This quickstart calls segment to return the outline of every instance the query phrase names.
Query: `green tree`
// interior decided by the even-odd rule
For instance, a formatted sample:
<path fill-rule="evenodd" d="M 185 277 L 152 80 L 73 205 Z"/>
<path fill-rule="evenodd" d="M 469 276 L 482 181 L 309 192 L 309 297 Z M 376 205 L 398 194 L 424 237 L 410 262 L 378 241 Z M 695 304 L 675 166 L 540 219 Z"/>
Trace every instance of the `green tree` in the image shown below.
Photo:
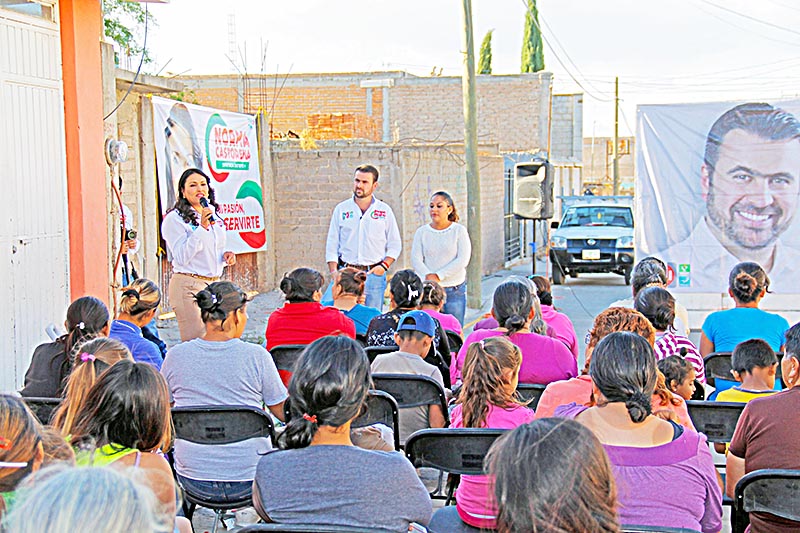
<path fill-rule="evenodd" d="M 493 30 L 489 30 L 485 36 L 481 44 L 478 68 L 478 74 L 492 74 L 492 50 L 491 43 Z"/>
<path fill-rule="evenodd" d="M 155 23 L 155 19 L 141 4 L 124 0 L 103 0 L 104 32 L 107 37 L 116 43 L 121 53 L 128 57 L 138 56 L 144 52 L 144 62 L 148 63 L 152 61 L 148 51 L 143 48 L 146 43 L 139 41 L 138 28 L 142 28 L 142 33 L 146 20 L 150 29 Z M 120 57 L 115 51 L 115 60 L 118 65 Z"/>
<path fill-rule="evenodd" d="M 521 73 L 533 73 L 538 72 L 544 69 L 544 62 L 542 38 L 538 20 L 538 10 L 536 6 L 536 0 L 528 0 L 528 9 L 526 12 L 522 52 Z"/>

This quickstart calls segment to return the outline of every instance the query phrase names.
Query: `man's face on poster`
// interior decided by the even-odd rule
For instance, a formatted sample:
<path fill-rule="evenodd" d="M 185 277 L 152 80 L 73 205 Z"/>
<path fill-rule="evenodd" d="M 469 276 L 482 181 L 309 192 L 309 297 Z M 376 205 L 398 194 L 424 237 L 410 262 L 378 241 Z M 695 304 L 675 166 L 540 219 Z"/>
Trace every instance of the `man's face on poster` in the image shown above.
<path fill-rule="evenodd" d="M 773 141 L 739 129 L 735 129 L 726 134 L 720 147 L 718 161 L 713 169 L 703 168 L 703 186 L 707 199 L 707 209 L 710 220 L 734 244 L 744 248 L 757 249 L 770 246 L 790 225 L 798 206 L 798 194 L 800 190 L 800 142 L 796 139 Z"/>

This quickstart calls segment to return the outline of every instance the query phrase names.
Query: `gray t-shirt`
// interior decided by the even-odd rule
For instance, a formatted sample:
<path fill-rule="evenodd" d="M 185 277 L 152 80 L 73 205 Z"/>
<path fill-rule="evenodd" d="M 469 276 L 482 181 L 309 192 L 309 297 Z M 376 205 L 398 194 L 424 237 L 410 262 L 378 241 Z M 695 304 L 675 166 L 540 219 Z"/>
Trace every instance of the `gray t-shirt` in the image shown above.
<path fill-rule="evenodd" d="M 161 370 L 167 382 L 176 407 L 223 405 L 242 405 L 260 408 L 281 403 L 288 396 L 272 359 L 263 347 L 236 339 L 223 342 L 213 342 L 197 339 L 176 345 L 168 351 Z M 176 471 L 182 476 L 197 480 L 230 481 L 248 481 L 253 479 L 259 456 L 272 448 L 269 439 L 261 438 L 225 445 L 205 445 L 176 440 L 174 453 Z"/>
<path fill-rule="evenodd" d="M 371 373 L 401 374 L 413 374 L 431 377 L 444 387 L 441 371 L 435 366 L 425 362 L 419 355 L 399 351 L 390 353 L 378 355 L 371 365 Z M 414 432 L 421 429 L 429 428 L 429 406 L 419 406 L 399 409 L 400 442 L 404 444 L 409 436 Z"/>
<path fill-rule="evenodd" d="M 429 495 L 410 462 L 398 452 L 370 451 L 351 446 L 331 445 L 319 445 L 304 448 L 270 452 L 259 460 L 255 479 L 263 509 L 271 519 L 276 523 L 334 525 L 398 532 L 406 532 L 411 521 L 427 525 L 431 519 L 432 505 Z"/>

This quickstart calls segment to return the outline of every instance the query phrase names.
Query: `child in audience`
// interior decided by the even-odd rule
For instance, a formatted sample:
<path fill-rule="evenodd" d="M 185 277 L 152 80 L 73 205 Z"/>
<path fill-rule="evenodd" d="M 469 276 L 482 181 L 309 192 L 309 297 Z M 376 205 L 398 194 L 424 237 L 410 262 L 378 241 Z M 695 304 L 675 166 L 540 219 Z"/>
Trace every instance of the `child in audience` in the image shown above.
<path fill-rule="evenodd" d="M 673 355 L 660 360 L 657 364 L 658 368 L 664 375 L 667 388 L 675 395 L 681 397 L 685 400 L 690 400 L 695 392 L 695 370 L 691 363 L 687 360 L 678 355 Z"/>
<path fill-rule="evenodd" d="M 457 318 L 450 314 L 443 313 L 442 310 L 446 302 L 446 291 L 436 282 L 431 280 L 423 281 L 423 292 L 420 304 L 420 308 L 438 320 L 444 330 L 456 332 L 459 336 L 462 335 L 462 328 L 461 324 Z"/>
<path fill-rule="evenodd" d="M 570 420 L 547 418 L 522 425 L 499 438 L 492 446 L 486 458 L 489 475 L 495 478 L 494 497 L 498 504 L 497 531 L 503 533 L 532 532 L 572 532 L 617 533 L 620 529 L 617 513 L 617 493 L 609 459 L 597 438 L 582 425 Z"/>
<path fill-rule="evenodd" d="M 778 392 L 774 390 L 778 360 L 774 352 L 768 343 L 760 339 L 752 339 L 740 343 L 733 349 L 731 361 L 733 378 L 740 384 L 729 389 L 719 392 L 716 397 L 716 401 L 735 402 L 746 403 L 753 399 L 767 396 Z"/>
<path fill-rule="evenodd" d="M 74 358 L 73 369 L 68 379 L 65 391 L 65 397 L 54 414 L 52 425 L 65 437 L 71 434 L 75 416 L 83 406 L 87 394 L 101 373 L 115 363 L 124 359 L 131 360 L 131 354 L 127 347 L 119 341 L 105 337 L 101 337 L 86 342 L 78 346 Z"/>
<path fill-rule="evenodd" d="M 457 405 L 453 410 L 451 427 L 510 429 L 531 422 L 535 413 L 515 398 L 516 389 L 522 356 L 519 348 L 503 337 L 494 337 L 472 344 L 467 353 L 464 369 L 464 378 Z M 465 523 L 477 528 L 492 529 L 496 527 L 496 508 L 492 497 L 491 478 L 484 476 L 461 476 L 456 495 L 456 513 Z"/>
<path fill-rule="evenodd" d="M 354 446 L 350 438 L 350 424 L 360 413 L 372 384 L 366 355 L 358 343 L 343 336 L 333 337 L 329 336 L 315 341 L 299 356 L 289 388 L 291 417 L 279 439 L 282 450 L 268 453 L 259 460 L 253 487 L 253 502 L 258 513 L 265 521 L 289 524 L 343 526 L 353 528 L 387 531 L 408 531 L 410 523 L 429 524 L 433 506 L 429 496 L 411 464 L 400 453 L 366 450 Z"/>
<path fill-rule="evenodd" d="M 19 501 L 4 523 L 8 532 L 19 533 L 63 532 L 118 533 L 170 533 L 174 531 L 172 521 L 159 512 L 157 500 L 150 490 L 133 479 L 135 472 L 126 473 L 106 468 L 75 468 L 51 467 L 33 476 L 34 483 L 20 491 Z"/>
<path fill-rule="evenodd" d="M 401 316 L 395 331 L 395 341 L 400 350 L 387 354 L 378 354 L 371 366 L 372 373 L 411 374 L 433 377 L 444 389 L 443 377 L 439 368 L 424 361 L 433 341 L 437 325 L 434 318 L 421 310 L 409 311 Z M 399 410 L 400 442 L 404 444 L 408 436 L 419 429 L 445 427 L 445 417 L 440 405 L 430 405 L 415 407 L 403 408 Z"/>
<path fill-rule="evenodd" d="M 15 504 L 16 488 L 25 477 L 39 469 L 44 457 L 44 452 L 39 433 L 40 426 L 21 398 L 3 394 L 0 398 L 0 518 Z"/>

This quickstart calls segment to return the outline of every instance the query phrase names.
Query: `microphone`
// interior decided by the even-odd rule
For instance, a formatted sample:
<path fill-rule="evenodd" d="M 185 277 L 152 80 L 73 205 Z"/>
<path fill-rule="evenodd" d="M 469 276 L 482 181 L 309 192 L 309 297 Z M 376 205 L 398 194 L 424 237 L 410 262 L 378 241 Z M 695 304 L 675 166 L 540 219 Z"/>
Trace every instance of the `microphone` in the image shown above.
<path fill-rule="evenodd" d="M 200 200 L 200 205 L 204 208 L 209 208 L 209 204 L 206 198 L 207 197 L 201 197 Z M 215 222 L 212 213 L 212 217 L 210 219 L 210 224 L 214 226 Z"/>

